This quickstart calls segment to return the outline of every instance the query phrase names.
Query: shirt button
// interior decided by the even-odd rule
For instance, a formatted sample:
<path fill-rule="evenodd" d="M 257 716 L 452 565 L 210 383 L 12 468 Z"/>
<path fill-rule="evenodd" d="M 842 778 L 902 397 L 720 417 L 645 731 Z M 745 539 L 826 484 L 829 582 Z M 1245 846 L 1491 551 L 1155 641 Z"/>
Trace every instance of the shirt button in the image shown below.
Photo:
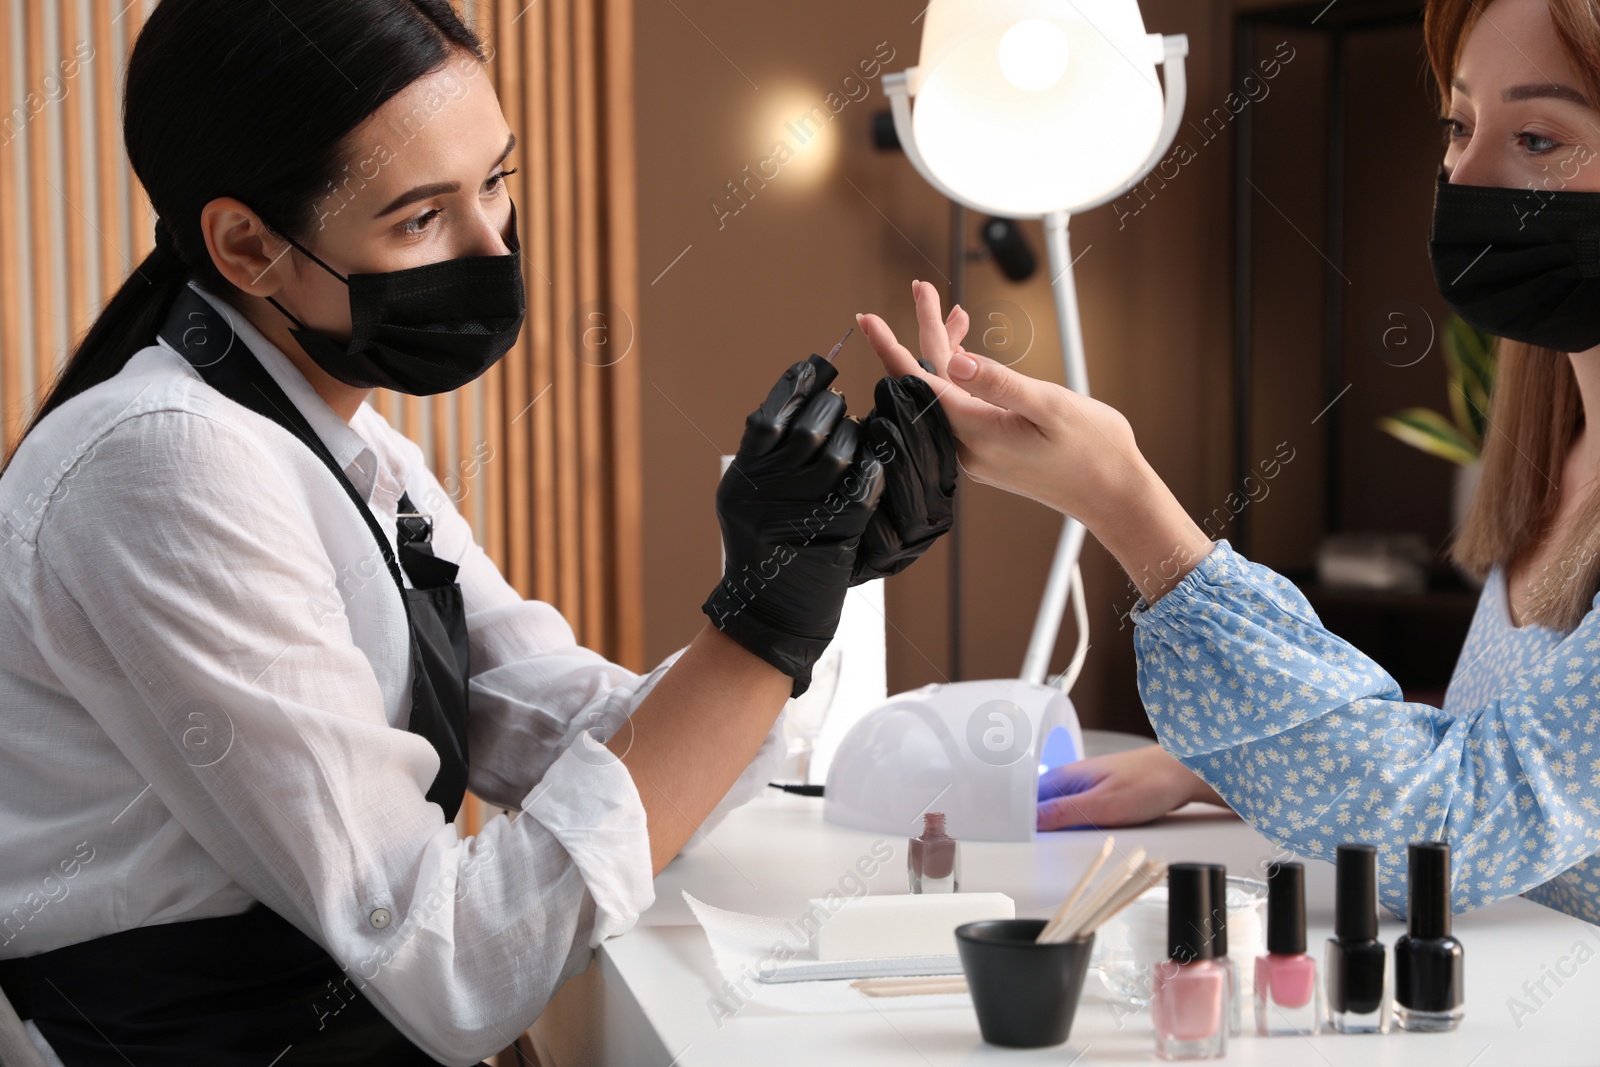
<path fill-rule="evenodd" d="M 391 917 L 390 913 L 387 909 L 381 908 L 377 908 L 370 914 L 369 919 L 370 923 L 374 928 L 381 929 L 385 928 L 389 925 Z"/>

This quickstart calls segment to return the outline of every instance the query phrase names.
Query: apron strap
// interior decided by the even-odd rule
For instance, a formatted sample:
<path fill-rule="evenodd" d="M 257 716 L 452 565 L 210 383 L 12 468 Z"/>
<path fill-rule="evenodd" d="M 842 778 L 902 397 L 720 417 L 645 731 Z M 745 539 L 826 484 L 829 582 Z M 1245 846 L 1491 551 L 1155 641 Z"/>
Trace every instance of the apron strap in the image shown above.
<path fill-rule="evenodd" d="M 440 768 L 426 798 L 440 805 L 447 821 L 453 821 L 464 797 L 468 775 L 464 611 L 459 609 L 459 586 L 453 600 L 443 595 L 455 579 L 457 565 L 433 557 L 431 546 L 408 542 L 400 548 L 415 588 L 407 590 L 397 558 L 371 510 L 307 420 L 221 314 L 192 288 L 186 287 L 179 293 L 159 336 L 188 360 L 206 382 L 229 398 L 288 430 L 320 459 L 336 479 L 368 526 L 399 592 L 408 622 L 413 673 L 413 701 L 408 730 L 428 740 L 440 755 Z M 418 619 L 438 609 L 454 617 L 442 619 Z M 435 653 L 441 644 L 457 649 L 456 657 Z M 413 511 L 408 495 L 402 497 L 401 511 Z M 426 588 L 432 596 L 415 595 Z"/>

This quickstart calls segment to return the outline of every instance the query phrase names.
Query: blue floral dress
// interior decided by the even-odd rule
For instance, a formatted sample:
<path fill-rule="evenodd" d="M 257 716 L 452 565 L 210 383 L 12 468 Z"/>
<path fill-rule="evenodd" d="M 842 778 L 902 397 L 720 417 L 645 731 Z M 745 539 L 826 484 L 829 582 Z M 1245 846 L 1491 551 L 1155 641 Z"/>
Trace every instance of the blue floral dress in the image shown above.
<path fill-rule="evenodd" d="M 1140 695 L 1162 745 L 1215 789 L 1237 812 L 1270 839 L 1301 854 L 1332 860 L 1338 843 L 1361 842 L 1378 846 L 1379 897 L 1396 915 L 1405 915 L 1406 844 L 1442 838 L 1452 843 L 1452 905 L 1459 912 L 1518 893 L 1593 923 L 1600 918 L 1600 803 L 1600 610 L 1591 610 L 1572 633 L 1511 624 L 1503 573 L 1498 567 L 1488 576 L 1442 709 L 1403 700 L 1399 686 L 1378 664 L 1323 627 L 1303 594 L 1281 575 L 1240 555 L 1224 539 L 1154 606 L 1141 599 L 1133 607 Z"/>

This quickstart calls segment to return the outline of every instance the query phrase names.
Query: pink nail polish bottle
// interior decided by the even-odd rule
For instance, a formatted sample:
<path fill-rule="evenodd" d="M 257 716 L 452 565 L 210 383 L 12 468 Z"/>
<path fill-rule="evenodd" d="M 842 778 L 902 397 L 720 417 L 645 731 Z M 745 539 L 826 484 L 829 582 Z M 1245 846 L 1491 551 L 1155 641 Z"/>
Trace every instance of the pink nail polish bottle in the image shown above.
<path fill-rule="evenodd" d="M 1228 1016 L 1229 1037 L 1239 1037 L 1242 1027 L 1242 998 L 1239 991 L 1240 978 L 1236 964 L 1229 956 L 1227 921 L 1227 883 L 1226 866 L 1218 864 L 1208 864 L 1207 868 L 1211 880 L 1212 924 L 1211 929 L 1214 942 L 1217 962 L 1224 967 L 1227 974 L 1230 1005 Z"/>
<path fill-rule="evenodd" d="M 1314 958 L 1306 954 L 1304 887 L 1304 869 L 1301 863 L 1272 863 L 1267 870 L 1268 893 L 1266 943 L 1267 952 L 1256 959 L 1255 974 L 1257 1033 L 1266 1036 L 1318 1034 L 1322 1018 L 1321 989 Z"/>
<path fill-rule="evenodd" d="M 1168 958 L 1153 965 L 1152 1021 L 1155 1029 L 1157 1055 L 1164 1060 L 1219 1059 L 1225 1055 L 1230 1011 L 1229 981 L 1226 969 L 1216 958 L 1216 943 L 1210 933 L 1213 911 L 1210 873 L 1206 865 L 1184 863 L 1171 865 L 1168 870 Z"/>

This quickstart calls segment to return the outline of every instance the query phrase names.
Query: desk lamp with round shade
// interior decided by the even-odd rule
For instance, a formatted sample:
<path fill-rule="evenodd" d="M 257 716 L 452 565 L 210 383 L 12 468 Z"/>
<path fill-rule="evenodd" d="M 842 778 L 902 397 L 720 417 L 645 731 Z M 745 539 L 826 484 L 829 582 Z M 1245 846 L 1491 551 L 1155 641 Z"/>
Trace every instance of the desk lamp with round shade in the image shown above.
<path fill-rule="evenodd" d="M 1067 387 L 1089 395 L 1069 236 L 1070 217 L 1116 200 L 1149 174 L 1172 144 L 1185 110 L 1187 37 L 1147 34 L 1137 0 L 932 0 L 926 10 L 919 66 L 883 78 L 901 147 L 919 173 L 944 196 L 984 214 L 1015 219 L 1042 219 L 1051 266 Z M 954 682 L 901 694 L 864 716 L 842 739 L 826 780 L 825 818 L 844 825 L 885 832 L 909 829 L 925 807 L 945 812 L 952 836 L 985 840 L 1029 840 L 1034 832 L 1039 773 L 1083 756 L 1078 720 L 1067 697 L 1087 650 L 1088 623 L 1078 566 L 1085 530 L 1076 518 L 1065 521 L 1019 679 Z M 1050 685 L 1045 678 L 1071 588 L 1079 642 L 1070 666 Z M 1155 73 L 1165 67 L 1165 93 Z"/>

